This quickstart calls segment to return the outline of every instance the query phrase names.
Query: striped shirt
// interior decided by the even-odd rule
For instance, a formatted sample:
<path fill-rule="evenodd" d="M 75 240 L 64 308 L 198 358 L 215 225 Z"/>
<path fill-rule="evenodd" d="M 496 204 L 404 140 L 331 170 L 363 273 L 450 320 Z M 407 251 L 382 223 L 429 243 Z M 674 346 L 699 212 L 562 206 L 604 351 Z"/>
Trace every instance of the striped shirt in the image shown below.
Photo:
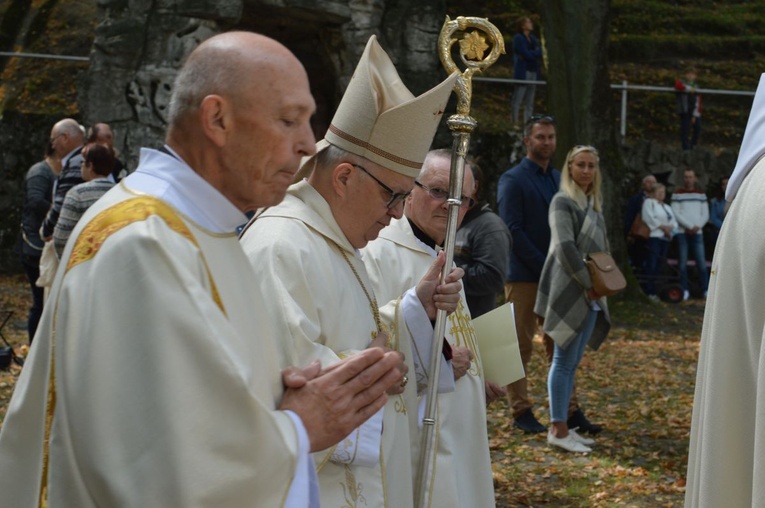
<path fill-rule="evenodd" d="M 90 206 L 94 203 L 110 189 L 116 184 L 108 177 L 102 177 L 72 187 L 67 193 L 62 205 L 61 212 L 54 230 L 53 236 L 54 246 L 58 256 L 61 257 L 67 241 L 70 235 L 80 218 Z"/>

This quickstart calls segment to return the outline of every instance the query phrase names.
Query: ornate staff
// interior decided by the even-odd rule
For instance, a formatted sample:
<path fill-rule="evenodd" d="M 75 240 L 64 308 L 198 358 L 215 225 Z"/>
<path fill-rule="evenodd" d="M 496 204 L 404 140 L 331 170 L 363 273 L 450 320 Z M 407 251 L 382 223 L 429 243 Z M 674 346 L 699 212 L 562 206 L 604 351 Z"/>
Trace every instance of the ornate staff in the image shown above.
<path fill-rule="evenodd" d="M 441 275 L 442 285 L 452 265 L 459 209 L 462 204 L 461 200 L 465 158 L 469 148 L 470 135 L 477 126 L 477 122 L 469 115 L 472 90 L 472 75 L 492 65 L 505 50 L 502 36 L 498 29 L 485 18 L 461 17 L 452 20 L 447 16 L 439 37 L 438 46 L 441 61 L 448 73 L 458 72 L 454 90 L 458 97 L 457 114 L 450 116 L 447 123 L 454 137 L 450 172 L 449 211 L 444 248 L 447 261 Z M 446 325 L 446 312 L 438 309 L 432 342 L 430 371 L 427 393 L 427 404 L 424 417 L 416 491 L 417 507 L 422 508 L 429 507 L 431 493 L 429 487 L 430 473 L 433 469 L 437 444 L 435 436 L 437 405 L 437 392 L 442 344 Z M 452 58 L 452 45 L 458 41 L 460 58 L 467 68 L 462 73 Z M 491 50 L 487 58 L 482 57 L 490 46 Z M 468 27 L 477 29 L 466 34 Z M 462 32 L 462 37 L 457 37 L 456 32 Z M 482 33 L 488 37 L 488 45 Z"/>

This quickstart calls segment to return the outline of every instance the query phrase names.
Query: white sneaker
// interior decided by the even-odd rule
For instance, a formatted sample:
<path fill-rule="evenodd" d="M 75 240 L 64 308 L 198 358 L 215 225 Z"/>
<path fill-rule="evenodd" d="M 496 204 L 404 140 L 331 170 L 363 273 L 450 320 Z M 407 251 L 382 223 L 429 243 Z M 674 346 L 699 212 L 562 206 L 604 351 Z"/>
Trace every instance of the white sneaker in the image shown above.
<path fill-rule="evenodd" d="M 548 444 L 561 448 L 567 451 L 583 453 L 591 452 L 593 450 L 585 445 L 575 440 L 570 430 L 568 437 L 562 438 L 555 437 L 550 431 L 548 431 L 547 440 Z"/>
<path fill-rule="evenodd" d="M 576 428 L 569 428 L 569 436 L 571 436 L 578 442 L 585 445 L 592 445 L 597 442 L 593 439 L 582 436 L 577 433 L 578 427 Z"/>
<path fill-rule="evenodd" d="M 685 301 L 689 299 L 689 292 L 688 290 L 684 290 L 683 293 L 683 300 Z"/>
<path fill-rule="evenodd" d="M 653 294 L 652 295 L 648 295 L 649 300 L 650 300 L 657 303 L 661 301 L 659 297 L 657 295 Z"/>

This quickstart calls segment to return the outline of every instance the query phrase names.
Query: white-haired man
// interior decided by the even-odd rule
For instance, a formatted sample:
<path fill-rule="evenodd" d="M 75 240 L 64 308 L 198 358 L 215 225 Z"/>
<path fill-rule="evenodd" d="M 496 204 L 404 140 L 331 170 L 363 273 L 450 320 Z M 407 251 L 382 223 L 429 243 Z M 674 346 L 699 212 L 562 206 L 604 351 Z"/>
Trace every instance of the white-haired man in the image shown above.
<path fill-rule="evenodd" d="M 40 235 L 45 241 L 51 240 L 67 192 L 74 186 L 84 182 L 81 173 L 82 157 L 81 153 L 84 141 L 84 134 L 79 124 L 71 118 L 66 118 L 56 123 L 51 130 L 50 143 L 56 157 L 60 158 L 62 167 L 57 179 L 52 205 L 41 226 Z"/>

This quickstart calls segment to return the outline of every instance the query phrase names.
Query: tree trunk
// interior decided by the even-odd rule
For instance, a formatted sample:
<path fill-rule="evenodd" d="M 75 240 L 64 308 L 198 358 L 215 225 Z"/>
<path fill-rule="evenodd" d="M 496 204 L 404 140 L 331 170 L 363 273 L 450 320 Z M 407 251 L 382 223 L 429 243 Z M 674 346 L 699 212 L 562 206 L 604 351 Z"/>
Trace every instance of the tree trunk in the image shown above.
<path fill-rule="evenodd" d="M 550 111 L 555 117 L 557 134 L 556 167 L 560 168 L 569 150 L 576 145 L 593 145 L 598 149 L 603 180 L 604 213 L 607 224 L 611 249 L 623 268 L 627 268 L 626 246 L 623 231 L 622 186 L 627 176 L 617 137 L 613 103 L 614 93 L 610 88 L 608 68 L 608 45 L 610 0 L 540 0 L 544 42 L 547 56 L 547 89 Z M 633 290 L 637 290 L 637 284 L 629 284 Z"/>

